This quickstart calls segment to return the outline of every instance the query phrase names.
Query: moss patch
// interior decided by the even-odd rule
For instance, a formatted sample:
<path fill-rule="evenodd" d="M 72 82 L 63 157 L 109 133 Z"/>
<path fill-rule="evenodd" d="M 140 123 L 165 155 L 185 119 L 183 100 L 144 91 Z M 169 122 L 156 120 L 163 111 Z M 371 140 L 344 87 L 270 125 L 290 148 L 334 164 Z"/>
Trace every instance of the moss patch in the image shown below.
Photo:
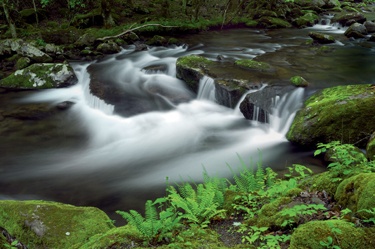
<path fill-rule="evenodd" d="M 308 86 L 308 83 L 303 77 L 299 76 L 294 76 L 290 78 L 290 82 L 295 86 L 300 87 L 304 87 Z"/>
<path fill-rule="evenodd" d="M 235 61 L 235 65 L 239 66 L 243 68 L 254 70 L 265 71 L 270 71 L 272 68 L 268 63 L 256 61 L 249 59 L 243 59 Z"/>
<path fill-rule="evenodd" d="M 305 102 L 305 107 L 298 112 L 287 134 L 287 138 L 292 142 L 301 146 L 314 148 L 316 144 L 320 142 L 325 143 L 332 141 L 342 141 L 342 143 L 357 143 L 359 147 L 365 148 L 366 144 L 365 135 L 371 133 L 375 130 L 375 110 L 374 106 L 375 96 L 375 88 L 367 84 L 365 85 L 353 85 L 328 88 L 314 94 Z"/>
<path fill-rule="evenodd" d="M 348 248 L 364 249 L 371 248 L 371 238 L 367 238 L 364 230 L 360 228 L 356 228 L 353 224 L 342 220 L 330 220 L 326 221 L 312 221 L 298 227 L 293 233 L 291 238 L 290 249 L 317 249 L 324 248 L 319 242 L 326 242 L 330 236 L 333 240 L 333 245 L 339 246 L 341 248 Z M 339 231 L 341 232 L 334 232 Z"/>
<path fill-rule="evenodd" d="M 41 201 L 9 201 L 0 201 L 0 224 L 11 234 L 31 249 L 34 248 L 71 248 L 75 245 L 86 242 L 92 236 L 99 233 L 104 233 L 114 227 L 108 216 L 99 209 L 92 207 L 77 207 L 70 205 L 53 202 Z"/>

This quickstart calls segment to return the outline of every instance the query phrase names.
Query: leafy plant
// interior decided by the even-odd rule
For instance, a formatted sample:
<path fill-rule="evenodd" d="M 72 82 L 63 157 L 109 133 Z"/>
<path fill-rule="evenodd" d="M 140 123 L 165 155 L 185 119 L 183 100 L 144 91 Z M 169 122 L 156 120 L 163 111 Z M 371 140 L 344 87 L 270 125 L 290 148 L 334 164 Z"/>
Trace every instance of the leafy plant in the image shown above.
<path fill-rule="evenodd" d="M 171 186 L 168 189 L 168 194 L 167 198 L 169 201 L 171 206 L 178 214 L 180 218 L 185 220 L 189 223 L 198 224 L 202 227 L 207 227 L 211 219 L 217 216 L 222 217 L 225 210 L 221 208 L 224 201 L 224 197 L 222 192 L 218 188 L 217 184 L 213 181 L 203 184 L 198 184 L 195 190 L 191 184 L 187 183 L 178 187 L 179 192 L 175 187 Z"/>
<path fill-rule="evenodd" d="M 264 233 L 270 229 L 268 227 L 264 227 L 250 226 L 248 227 L 244 225 L 243 224 L 239 230 L 239 232 L 240 232 L 246 233 L 242 236 L 242 241 L 243 243 L 247 243 L 258 246 L 256 247 L 258 248 L 269 249 L 279 249 L 281 248 L 280 243 L 284 243 L 290 240 L 291 235 L 284 235 L 286 234 L 280 235 L 266 234 Z"/>
<path fill-rule="evenodd" d="M 342 144 L 338 141 L 333 141 L 327 144 L 321 143 L 317 145 L 318 149 L 314 152 L 314 156 L 321 155 L 319 154 L 325 153 L 330 158 L 328 159 L 332 161 L 328 166 L 329 169 L 338 176 L 332 180 L 334 181 L 342 181 L 342 176 L 346 177 L 354 174 L 358 172 L 369 172 L 374 171 L 375 167 L 375 163 L 369 162 L 364 154 L 357 148 L 351 144 Z"/>
<path fill-rule="evenodd" d="M 150 200 L 148 200 L 145 205 L 145 218 L 141 214 L 134 210 L 130 210 L 129 212 L 119 211 L 115 212 L 122 216 L 129 224 L 133 226 L 139 231 L 146 243 L 154 243 L 159 242 L 167 238 L 173 238 L 173 231 L 177 230 L 181 225 L 179 216 L 173 210 L 167 209 L 158 213 L 155 206 L 157 204 L 163 203 L 167 200 L 164 198 L 160 198 L 153 202 Z"/>
<path fill-rule="evenodd" d="M 334 249 L 341 249 L 341 247 L 337 245 L 334 245 L 334 238 L 332 236 L 328 236 L 326 240 L 327 241 L 320 241 L 320 245 L 324 246 L 325 248 Z M 332 224 L 329 224 L 330 228 L 331 226 L 331 231 L 334 236 L 336 240 L 337 241 L 338 241 L 337 234 L 342 234 L 342 230 L 336 227 Z"/>
<path fill-rule="evenodd" d="M 366 223 L 373 223 L 371 224 L 375 225 L 375 207 L 371 209 L 362 209 L 357 212 L 365 212 L 371 215 L 373 217 L 371 217 L 367 219 L 363 219 L 362 221 Z"/>
<path fill-rule="evenodd" d="M 296 205 L 290 208 L 284 208 L 281 212 L 280 210 L 280 215 L 286 218 L 282 224 L 280 225 L 283 227 L 290 226 L 290 227 L 294 225 L 295 224 L 300 224 L 306 221 L 314 215 L 326 210 L 326 206 L 325 208 L 324 205 L 320 204 L 310 204 L 308 205 L 302 204 L 300 205 Z"/>

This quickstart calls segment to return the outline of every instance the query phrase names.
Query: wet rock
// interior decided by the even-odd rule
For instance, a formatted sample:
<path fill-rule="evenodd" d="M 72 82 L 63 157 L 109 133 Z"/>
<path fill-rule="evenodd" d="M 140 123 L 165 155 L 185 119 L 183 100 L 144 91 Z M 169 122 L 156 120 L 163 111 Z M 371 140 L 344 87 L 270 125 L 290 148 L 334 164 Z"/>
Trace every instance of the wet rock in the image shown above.
<path fill-rule="evenodd" d="M 80 36 L 76 42 L 73 44 L 78 48 L 82 48 L 86 47 L 91 46 L 93 45 L 96 39 L 94 36 L 87 33 L 83 34 L 85 35 Z"/>
<path fill-rule="evenodd" d="M 245 69 L 253 70 L 258 71 L 264 71 L 271 72 L 275 70 L 275 69 L 271 67 L 271 65 L 265 62 L 262 62 L 249 59 L 243 59 L 235 61 L 235 65 L 239 66 Z"/>
<path fill-rule="evenodd" d="M 18 70 L 23 69 L 27 67 L 31 64 L 31 62 L 30 58 L 26 57 L 22 57 L 18 59 L 15 65 L 15 68 Z"/>
<path fill-rule="evenodd" d="M 93 207 L 77 207 L 70 205 L 55 202 L 39 201 L 24 201 L 2 200 L 0 203 L 0 211 L 3 215 L 0 216 L 0 224 L 5 228 L 12 228 L 12 236 L 14 236 L 25 244 L 38 248 L 57 248 L 66 249 L 76 247 L 82 243 L 84 243 L 93 235 L 105 233 L 114 227 L 109 218 L 105 213 L 98 209 Z"/>
<path fill-rule="evenodd" d="M 332 22 L 337 22 L 344 26 L 349 26 L 354 22 L 363 23 L 366 21 L 366 17 L 363 14 L 355 12 L 356 13 L 349 13 L 336 16 L 335 15 L 332 19 Z"/>
<path fill-rule="evenodd" d="M 290 81 L 294 86 L 301 87 L 307 87 L 309 84 L 307 80 L 300 76 L 294 76 L 292 77 L 291 77 Z"/>
<path fill-rule="evenodd" d="M 335 43 L 335 41 L 334 37 L 330 35 L 324 34 L 317 32 L 310 32 L 309 35 L 314 41 L 315 42 L 321 44 L 326 44 Z"/>
<path fill-rule="evenodd" d="M 148 50 L 148 49 L 147 45 L 143 43 L 137 43 L 139 42 L 135 43 L 134 42 L 135 47 L 135 51 L 144 51 Z"/>
<path fill-rule="evenodd" d="M 71 105 L 72 107 L 75 103 L 71 101 L 63 101 L 65 102 L 58 103 L 56 107 L 61 110 L 66 110 L 70 108 L 71 108 Z"/>
<path fill-rule="evenodd" d="M 306 14 L 300 17 L 295 20 L 295 25 L 296 23 L 297 27 L 310 27 L 319 22 L 319 16 L 315 14 L 310 12 L 311 13 L 306 13 Z"/>
<path fill-rule="evenodd" d="M 357 147 L 364 148 L 366 145 L 366 138 L 367 134 L 371 134 L 375 129 L 375 110 L 374 106 L 375 98 L 375 89 L 368 84 L 364 85 L 356 85 L 342 86 L 327 88 L 312 95 L 309 99 L 305 101 L 304 106 L 300 111 L 298 111 L 287 135 L 287 139 L 293 143 L 303 147 L 315 148 L 316 144 L 320 142 L 325 143 L 336 140 L 345 143 L 356 143 Z"/>
<path fill-rule="evenodd" d="M 113 41 L 108 41 L 103 43 L 102 43 L 97 46 L 96 50 L 104 54 L 112 54 L 120 52 L 121 50 L 120 46 L 119 46 Z"/>
<path fill-rule="evenodd" d="M 37 48 L 26 42 L 21 39 L 6 39 L 1 41 L 0 42 L 0 56 L 5 55 L 5 56 L 9 56 L 16 53 L 17 54 L 21 56 L 30 58 L 32 61 L 37 62 L 43 63 L 48 62 L 52 62 L 52 58 L 47 54 L 43 52 Z"/>
<path fill-rule="evenodd" d="M 345 31 L 344 35 L 350 38 L 352 37 L 355 38 L 364 38 L 367 33 L 368 33 L 366 27 L 362 24 L 358 23 L 354 23 Z"/>
<path fill-rule="evenodd" d="M 156 35 L 151 38 L 151 39 L 146 42 L 147 45 L 154 46 L 163 46 L 167 45 L 168 42 L 166 38 L 162 36 Z"/>
<path fill-rule="evenodd" d="M 18 70 L 13 73 L 9 76 L 1 80 L 0 81 L 0 87 L 11 89 L 25 90 L 26 89 L 43 89 L 64 87 L 76 84 L 78 80 L 72 68 L 69 64 L 63 63 L 59 63 L 55 64 L 51 63 L 42 63 L 38 64 L 34 64 L 24 69 Z"/>
<path fill-rule="evenodd" d="M 264 122 L 265 123 L 269 121 L 268 115 L 273 112 L 274 104 L 275 102 L 271 100 L 277 96 L 281 96 L 291 91 L 296 88 L 293 86 L 279 86 L 273 85 L 275 86 L 267 86 L 262 90 L 247 94 L 244 100 L 240 104 L 240 110 L 246 119 L 252 120 L 256 120 L 260 122 Z"/>
<path fill-rule="evenodd" d="M 289 28 L 293 26 L 288 22 L 280 18 L 266 16 L 262 16 L 258 21 L 258 25 L 259 27 L 268 28 Z"/>
<path fill-rule="evenodd" d="M 369 41 L 374 42 L 375 42 L 375 34 L 372 34 L 370 38 L 369 37 Z"/>
<path fill-rule="evenodd" d="M 366 21 L 364 24 L 365 27 L 368 33 L 374 33 L 375 31 L 375 22 L 371 21 Z"/>

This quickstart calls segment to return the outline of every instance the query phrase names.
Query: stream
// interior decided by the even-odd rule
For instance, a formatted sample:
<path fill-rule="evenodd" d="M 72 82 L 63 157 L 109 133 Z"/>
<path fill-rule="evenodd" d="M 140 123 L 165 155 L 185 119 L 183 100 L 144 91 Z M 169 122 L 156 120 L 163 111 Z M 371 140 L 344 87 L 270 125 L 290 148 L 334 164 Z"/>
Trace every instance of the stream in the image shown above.
<path fill-rule="evenodd" d="M 75 205 L 96 206 L 107 212 L 114 219 L 121 219 L 113 213 L 117 210 L 142 209 L 146 200 L 164 195 L 166 176 L 171 183 L 190 180 L 201 181 L 204 169 L 212 176 L 231 177 L 230 167 L 235 170 L 241 168 L 241 160 L 253 166 L 258 161 L 278 171 L 295 163 L 305 164 L 317 172 L 324 170 L 319 161 L 313 158 L 311 152 L 301 151 L 286 140 L 285 136 L 296 112 L 302 105 L 304 99 L 318 89 L 337 85 L 375 83 L 375 44 L 348 40 L 343 34 L 344 30 L 334 25 L 319 25 L 305 29 L 269 30 L 241 29 L 206 32 L 179 38 L 188 45 L 171 47 L 151 47 L 148 51 L 135 52 L 133 46 L 127 46 L 118 54 L 108 56 L 101 60 L 88 63 L 71 62 L 80 83 L 69 88 L 38 91 L 10 92 L 1 93 L 0 104 L 7 113 L 30 105 L 55 106 L 64 101 L 74 103 L 70 108 L 45 118 L 18 120 L 12 123 L 0 120 L 0 177 L 1 199 L 38 199 L 58 201 Z M 269 123 L 265 124 L 244 119 L 238 108 L 231 109 L 217 104 L 213 92 L 214 85 L 207 79 L 202 79 L 198 95 L 189 90 L 183 81 L 176 78 L 175 64 L 178 57 L 196 53 L 215 61 L 219 55 L 226 60 L 253 58 L 268 62 L 279 69 L 273 78 L 256 78 L 263 85 L 284 81 L 294 75 L 301 75 L 311 83 L 307 89 L 299 88 L 274 100 L 274 111 Z M 90 76 L 87 70 L 89 66 L 100 73 L 101 78 L 122 86 L 131 97 L 128 104 L 128 114 L 116 115 L 113 106 L 92 95 L 89 90 Z M 329 46 L 333 51 L 326 54 L 317 54 L 310 47 L 301 45 L 309 39 L 307 33 L 313 30 L 337 36 L 338 42 Z M 173 96 L 183 96 L 184 101 L 176 103 L 162 95 L 149 95 L 155 87 Z M 148 70 L 159 65 L 163 65 L 163 70 Z M 142 113 L 133 114 L 141 108 Z"/>

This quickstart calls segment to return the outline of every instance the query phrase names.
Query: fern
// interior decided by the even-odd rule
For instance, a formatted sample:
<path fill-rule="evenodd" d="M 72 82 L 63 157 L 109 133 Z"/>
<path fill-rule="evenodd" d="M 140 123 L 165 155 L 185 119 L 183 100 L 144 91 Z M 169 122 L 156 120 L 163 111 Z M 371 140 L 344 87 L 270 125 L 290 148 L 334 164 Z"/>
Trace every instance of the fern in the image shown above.
<path fill-rule="evenodd" d="M 217 186 L 213 182 L 209 182 L 205 184 L 199 184 L 196 186 L 196 190 L 188 183 L 178 187 L 179 193 L 173 186 L 168 189 L 169 193 L 167 198 L 168 198 L 172 207 L 176 210 L 181 218 L 186 220 L 189 223 L 197 224 L 201 226 L 201 227 L 205 227 L 209 224 L 211 219 L 216 216 L 221 215 L 225 210 L 218 208 L 223 205 L 224 199 L 223 193 L 217 190 Z"/>
<path fill-rule="evenodd" d="M 160 198 L 154 202 L 148 200 L 145 205 L 145 218 L 141 214 L 134 210 L 130 210 L 129 212 L 119 211 L 115 211 L 120 215 L 131 225 L 135 227 L 139 232 L 146 243 L 155 243 L 167 238 L 172 239 L 173 237 L 173 231 L 177 229 L 181 226 L 180 221 L 180 217 L 178 217 L 176 213 L 172 212 L 172 210 L 168 209 L 159 213 L 157 211 L 155 205 L 167 200 L 164 198 Z"/>

